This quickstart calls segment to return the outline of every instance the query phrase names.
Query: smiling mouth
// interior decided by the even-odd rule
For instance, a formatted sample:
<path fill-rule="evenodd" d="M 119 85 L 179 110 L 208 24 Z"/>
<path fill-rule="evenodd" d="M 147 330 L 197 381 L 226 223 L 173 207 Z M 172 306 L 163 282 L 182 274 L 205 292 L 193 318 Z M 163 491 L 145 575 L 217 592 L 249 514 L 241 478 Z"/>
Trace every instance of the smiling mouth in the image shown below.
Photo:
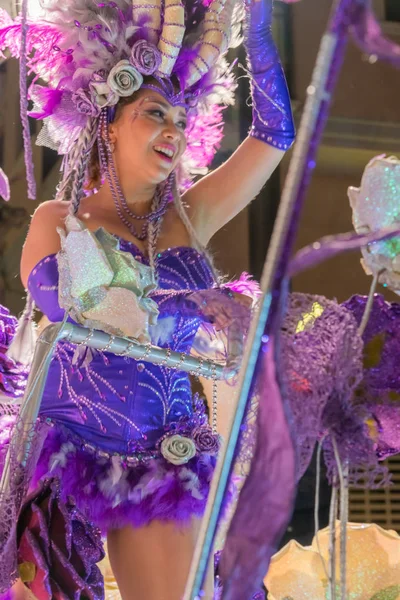
<path fill-rule="evenodd" d="M 162 159 L 170 163 L 173 161 L 174 153 L 172 149 L 159 146 L 155 146 L 153 149 Z"/>

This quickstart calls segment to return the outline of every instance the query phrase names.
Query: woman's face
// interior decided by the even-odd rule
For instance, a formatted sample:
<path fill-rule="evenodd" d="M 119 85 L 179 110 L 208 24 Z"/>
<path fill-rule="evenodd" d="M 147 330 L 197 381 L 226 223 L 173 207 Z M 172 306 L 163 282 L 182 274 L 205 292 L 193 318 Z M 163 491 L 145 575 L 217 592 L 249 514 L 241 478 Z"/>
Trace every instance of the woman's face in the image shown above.
<path fill-rule="evenodd" d="M 110 138 L 115 147 L 114 156 L 120 177 L 127 183 L 129 177 L 152 185 L 156 185 L 164 181 L 177 165 L 186 147 L 186 139 L 185 132 L 187 121 L 186 112 L 184 108 L 178 106 L 174 107 L 160 94 L 155 91 L 146 89 L 139 92 L 136 100 L 130 104 L 124 106 L 115 122 L 109 126 Z"/>

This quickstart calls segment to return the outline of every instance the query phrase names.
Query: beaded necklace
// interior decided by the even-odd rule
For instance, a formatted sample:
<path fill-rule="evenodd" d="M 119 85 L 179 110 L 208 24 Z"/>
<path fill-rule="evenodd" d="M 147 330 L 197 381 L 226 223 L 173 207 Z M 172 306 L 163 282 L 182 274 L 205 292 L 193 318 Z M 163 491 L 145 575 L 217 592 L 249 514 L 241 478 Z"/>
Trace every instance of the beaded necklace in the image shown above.
<path fill-rule="evenodd" d="M 170 176 L 161 190 L 157 189 L 152 202 L 151 211 L 144 215 L 136 215 L 129 207 L 120 185 L 113 156 L 112 147 L 109 137 L 107 118 L 107 113 L 106 109 L 101 112 L 98 133 L 98 146 L 101 169 L 105 176 L 109 185 L 118 217 L 128 230 L 132 236 L 142 241 L 149 237 L 149 223 L 154 223 L 160 220 L 164 215 L 168 205 L 172 198 L 172 193 L 173 175 Z M 126 215 L 135 220 L 144 221 L 140 231 L 137 230 L 133 222 L 128 219 Z"/>

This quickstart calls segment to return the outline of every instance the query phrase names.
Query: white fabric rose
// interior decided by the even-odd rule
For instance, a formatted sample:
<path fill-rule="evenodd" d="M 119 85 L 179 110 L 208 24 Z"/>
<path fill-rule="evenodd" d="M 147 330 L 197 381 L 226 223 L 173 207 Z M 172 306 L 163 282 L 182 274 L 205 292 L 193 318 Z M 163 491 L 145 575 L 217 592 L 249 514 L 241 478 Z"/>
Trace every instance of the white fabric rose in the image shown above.
<path fill-rule="evenodd" d="M 196 455 L 196 447 L 193 441 L 189 438 L 177 434 L 165 438 L 161 444 L 161 453 L 167 461 L 175 465 L 181 465 L 186 463 Z"/>
<path fill-rule="evenodd" d="M 128 60 L 121 60 L 112 68 L 108 76 L 107 81 L 109 88 L 119 96 L 122 97 L 131 95 L 140 88 L 143 82 L 143 77 L 139 71 L 133 66 L 132 66 Z"/>
<path fill-rule="evenodd" d="M 357 233 L 366 233 L 375 231 L 400 224 L 399 194 L 400 180 L 400 161 L 393 157 L 383 156 L 374 157 L 365 168 L 360 188 L 349 187 L 348 193 L 353 214 L 353 224 Z M 378 281 L 385 286 L 393 290 L 396 294 L 400 295 L 400 237 L 394 237 L 385 241 L 377 242 L 362 249 L 362 266 L 368 275 L 379 275 Z"/>
<path fill-rule="evenodd" d="M 104 81 L 91 81 L 89 85 L 95 102 L 101 108 L 109 106 L 113 106 L 118 103 L 119 98 L 118 94 L 111 90 L 108 84 Z"/>

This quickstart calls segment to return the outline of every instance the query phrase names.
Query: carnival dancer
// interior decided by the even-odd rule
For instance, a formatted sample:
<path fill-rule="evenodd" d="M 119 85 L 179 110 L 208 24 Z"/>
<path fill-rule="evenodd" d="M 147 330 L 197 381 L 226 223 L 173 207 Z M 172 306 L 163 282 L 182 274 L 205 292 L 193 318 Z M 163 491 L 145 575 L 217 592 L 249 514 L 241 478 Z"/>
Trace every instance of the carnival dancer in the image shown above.
<path fill-rule="evenodd" d="M 41 20 L 21 24 L 2 14 L 0 45 L 18 56 L 21 36 L 26 41 L 29 68 L 37 75 L 29 91 L 35 103 L 31 116 L 45 121 L 38 141 L 64 155 L 64 174 L 55 199 L 41 204 L 34 214 L 22 254 L 21 277 L 32 301 L 53 322 L 67 318 L 84 325 L 184 353 L 190 352 L 198 327 L 207 320 L 217 324 L 225 304 L 234 302 L 221 285 L 206 249 L 210 238 L 257 195 L 295 139 L 289 95 L 271 31 L 272 0 L 250 3 L 244 7 L 244 30 L 253 103 L 253 123 L 248 137 L 224 165 L 191 186 L 189 176 L 208 165 L 221 138 L 222 106 L 233 101 L 234 77 L 224 58 L 242 9 L 231 0 L 206 2 L 171 0 L 146 2 L 75 0 L 61 3 L 43 0 Z M 18 560 L 22 579 L 38 599 L 103 597 L 102 579 L 95 563 L 101 558 L 96 535 L 88 521 L 107 535 L 110 560 L 122 598 L 133 600 L 179 600 L 183 595 L 200 519 L 203 514 L 219 444 L 217 433 L 208 423 L 202 401 L 192 395 L 189 377 L 183 372 L 116 355 L 60 342 L 52 361 L 40 409 L 43 444 L 31 482 L 32 493 L 21 511 L 18 528 Z M 14 582 L 12 571 L 0 567 L 2 591 Z M 204 598 L 213 598 L 213 580 L 209 576 Z M 64 539 L 50 517 L 63 520 Z M 195 304 L 198 292 L 202 310 Z"/>

